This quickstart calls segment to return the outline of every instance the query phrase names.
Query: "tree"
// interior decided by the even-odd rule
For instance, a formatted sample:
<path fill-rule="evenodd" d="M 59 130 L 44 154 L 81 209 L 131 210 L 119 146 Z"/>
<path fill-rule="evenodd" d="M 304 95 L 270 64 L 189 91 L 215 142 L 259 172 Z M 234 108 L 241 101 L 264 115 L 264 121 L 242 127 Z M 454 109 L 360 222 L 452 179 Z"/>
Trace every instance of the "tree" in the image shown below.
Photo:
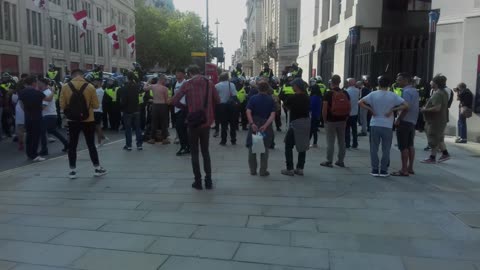
<path fill-rule="evenodd" d="M 136 21 L 137 55 L 138 60 L 146 69 L 150 69 L 157 63 L 170 71 L 178 67 L 184 67 L 192 62 L 191 52 L 198 51 L 205 51 L 206 37 L 202 22 L 199 16 L 190 12 L 171 11 L 167 9 L 158 9 L 150 7 L 146 7 L 141 4 L 137 4 Z M 211 47 L 213 44 L 213 37 L 210 41 Z M 211 32 L 209 36 L 213 36 Z"/>

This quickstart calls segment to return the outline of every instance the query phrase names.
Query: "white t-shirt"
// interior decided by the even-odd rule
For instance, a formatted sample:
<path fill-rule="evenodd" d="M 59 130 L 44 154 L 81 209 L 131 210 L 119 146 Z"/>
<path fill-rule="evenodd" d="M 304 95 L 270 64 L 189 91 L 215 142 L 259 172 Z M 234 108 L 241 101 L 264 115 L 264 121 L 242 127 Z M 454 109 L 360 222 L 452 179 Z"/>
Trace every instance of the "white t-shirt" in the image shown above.
<path fill-rule="evenodd" d="M 346 91 L 348 92 L 350 99 L 351 105 L 351 109 L 350 116 L 354 116 L 358 115 L 358 103 L 360 96 L 360 90 L 354 86 L 349 86 Z"/>
<path fill-rule="evenodd" d="M 372 108 L 375 114 L 372 118 L 370 124 L 372 126 L 389 128 L 393 128 L 394 117 L 393 114 L 389 117 L 385 117 L 385 114 L 395 107 L 404 103 L 404 99 L 392 92 L 388 91 L 381 90 L 377 90 L 372 92 L 368 95 L 362 99 Z"/>
<path fill-rule="evenodd" d="M 52 115 L 57 116 L 57 112 L 56 107 L 55 100 L 51 100 L 53 101 L 43 101 L 43 104 L 44 108 L 42 112 L 42 115 L 45 116 L 50 116 Z M 43 94 L 47 97 L 49 97 L 53 95 L 53 92 L 49 89 L 47 89 L 43 91 Z"/>
<path fill-rule="evenodd" d="M 97 90 L 96 88 L 96 93 L 98 100 L 99 104 L 99 108 L 97 109 L 92 110 L 95 112 L 102 112 L 103 114 L 103 109 L 102 105 L 103 99 L 105 93 L 103 89 L 102 88 L 98 88 Z"/>
<path fill-rule="evenodd" d="M 174 95 L 177 94 L 181 87 L 186 81 L 186 80 L 181 81 L 183 82 L 178 82 L 178 80 L 175 86 L 174 93 Z M 180 101 L 181 104 L 186 104 L 186 100 L 184 95 Z M 176 113 L 180 111 L 182 109 L 180 109 L 176 107 L 175 108 L 174 112 Z"/>
<path fill-rule="evenodd" d="M 25 123 L 24 111 L 23 110 L 21 106 L 21 102 L 22 103 L 19 99 L 18 95 L 17 94 L 13 94 L 12 97 L 12 101 L 15 105 L 15 125 L 24 125 Z"/>

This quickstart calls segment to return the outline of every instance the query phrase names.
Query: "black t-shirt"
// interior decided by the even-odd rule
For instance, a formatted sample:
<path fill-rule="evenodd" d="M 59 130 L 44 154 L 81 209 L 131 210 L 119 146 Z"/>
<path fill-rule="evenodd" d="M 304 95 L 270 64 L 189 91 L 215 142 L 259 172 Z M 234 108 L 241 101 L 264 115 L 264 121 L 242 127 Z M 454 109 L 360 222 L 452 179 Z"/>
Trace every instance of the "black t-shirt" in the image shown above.
<path fill-rule="evenodd" d="M 42 103 L 45 96 L 42 92 L 30 87 L 27 87 L 19 93 L 19 100 L 22 101 L 26 119 L 35 120 L 42 119 L 42 112 L 43 108 Z"/>
<path fill-rule="evenodd" d="M 327 112 L 327 122 L 337 122 L 346 121 L 346 120 L 348 117 L 348 115 L 344 117 L 333 116 L 331 110 L 332 105 L 333 91 L 342 91 L 350 101 L 350 98 L 348 92 L 339 88 L 335 88 L 331 90 L 326 92 L 323 100 L 324 102 L 328 102 L 328 108 L 329 108 Z"/>
<path fill-rule="evenodd" d="M 473 96 L 472 92 L 468 89 L 462 90 L 459 94 L 460 107 L 465 106 L 471 109 L 472 109 L 473 105 Z"/>
<path fill-rule="evenodd" d="M 289 110 L 290 115 L 289 118 L 290 122 L 301 118 L 308 118 L 310 115 L 310 99 L 308 95 L 306 94 L 295 94 L 291 96 L 286 100 L 285 105 Z"/>
<path fill-rule="evenodd" d="M 367 96 L 367 95 L 371 93 L 371 90 L 369 88 L 365 87 L 363 87 L 361 91 L 361 98 L 363 98 Z"/>

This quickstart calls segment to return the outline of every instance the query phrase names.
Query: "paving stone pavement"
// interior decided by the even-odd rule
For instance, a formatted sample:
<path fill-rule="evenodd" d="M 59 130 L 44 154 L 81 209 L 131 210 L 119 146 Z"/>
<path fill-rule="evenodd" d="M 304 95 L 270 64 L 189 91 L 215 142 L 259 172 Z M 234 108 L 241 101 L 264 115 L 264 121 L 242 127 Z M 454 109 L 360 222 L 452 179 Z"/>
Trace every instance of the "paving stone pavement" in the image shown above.
<path fill-rule="evenodd" d="M 277 133 L 277 149 L 271 152 L 268 178 L 250 176 L 247 163 L 247 149 L 241 145 L 220 147 L 217 139 L 211 138 L 211 151 L 216 189 L 212 191 L 196 191 L 191 189 L 192 174 L 189 157 L 175 157 L 176 145 L 146 145 L 144 151 L 123 152 L 123 142 L 114 143 L 100 150 L 101 164 L 110 171 L 104 178 L 93 178 L 87 151 L 79 154 L 78 180 L 68 180 L 66 156 L 0 173 L 0 270 L 185 270 L 189 269 L 254 270 L 480 270 L 480 182 L 478 164 L 478 144 L 470 148 L 448 144 L 454 159 L 443 164 L 433 165 L 416 164 L 416 174 L 410 177 L 381 179 L 369 176 L 368 138 L 360 138 L 360 149 L 347 151 L 346 168 L 323 168 L 318 165 L 325 157 L 325 138 L 322 130 L 319 140 L 321 147 L 308 151 L 305 176 L 286 177 L 279 173 L 284 164 L 282 140 L 285 133 Z M 417 161 L 427 155 L 421 150 L 426 143 L 420 134 L 417 138 Z M 393 149 L 391 169 L 399 169 L 399 152 Z M 243 142 L 245 134 L 241 132 L 239 142 Z"/>

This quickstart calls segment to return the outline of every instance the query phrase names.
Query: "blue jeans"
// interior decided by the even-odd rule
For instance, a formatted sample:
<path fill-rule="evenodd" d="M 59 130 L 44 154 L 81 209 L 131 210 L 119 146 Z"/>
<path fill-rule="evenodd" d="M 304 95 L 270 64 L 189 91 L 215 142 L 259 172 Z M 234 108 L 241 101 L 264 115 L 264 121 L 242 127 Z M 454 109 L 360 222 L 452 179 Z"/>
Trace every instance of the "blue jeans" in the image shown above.
<path fill-rule="evenodd" d="M 467 140 L 467 119 L 460 114 L 459 115 L 458 121 L 457 123 L 458 133 L 458 137 L 459 137 L 464 140 Z"/>
<path fill-rule="evenodd" d="M 132 144 L 132 128 L 136 129 L 135 130 L 136 136 L 136 141 L 137 147 L 141 147 L 143 143 L 142 132 L 140 126 L 140 114 L 137 112 L 132 114 L 126 113 L 123 114 L 124 128 L 125 128 L 126 146 L 131 148 Z"/>
<path fill-rule="evenodd" d="M 48 150 L 47 133 L 52 135 L 58 139 L 63 144 L 65 149 L 69 148 L 68 147 L 68 142 L 66 138 L 61 134 L 57 128 L 57 119 L 58 119 L 56 115 L 48 115 L 43 117 L 42 125 L 41 142 L 41 149 L 40 154 L 42 155 L 46 155 L 48 154 Z"/>
<path fill-rule="evenodd" d="M 380 162 L 380 172 L 388 172 L 388 168 L 390 164 L 390 152 L 392 143 L 393 133 L 392 128 L 379 127 L 375 126 L 371 126 L 370 131 L 370 146 L 371 166 L 373 171 L 379 171 L 379 162 Z M 378 153 L 381 142 L 382 149 L 382 157 L 381 162 L 379 160 Z"/>

